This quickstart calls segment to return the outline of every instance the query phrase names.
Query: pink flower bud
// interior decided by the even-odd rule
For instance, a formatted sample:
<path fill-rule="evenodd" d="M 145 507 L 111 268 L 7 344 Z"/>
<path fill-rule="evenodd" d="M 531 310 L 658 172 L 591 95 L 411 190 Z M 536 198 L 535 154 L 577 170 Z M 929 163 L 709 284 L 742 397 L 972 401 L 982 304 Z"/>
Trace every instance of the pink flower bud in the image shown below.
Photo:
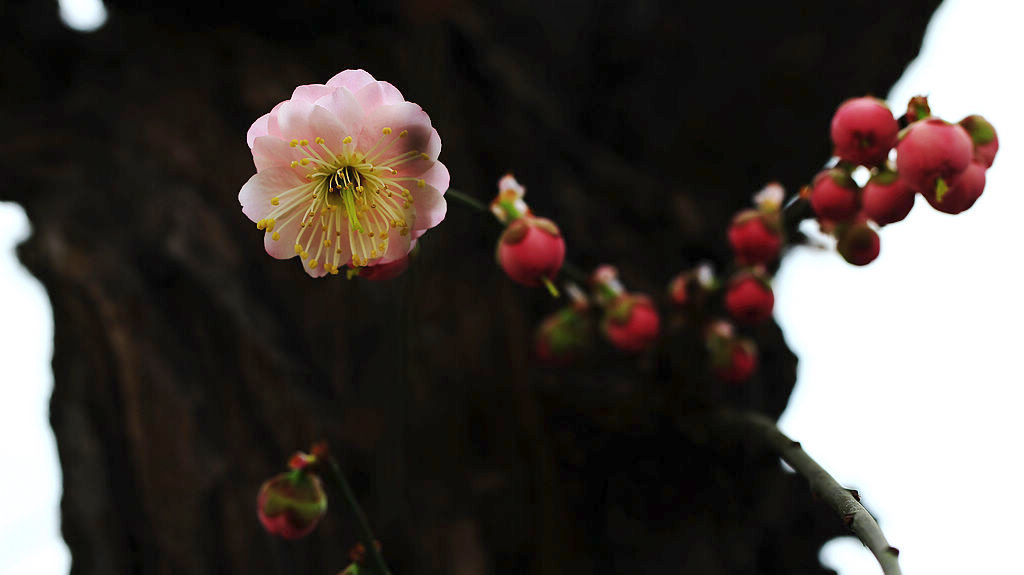
<path fill-rule="evenodd" d="M 498 241 L 497 258 L 502 268 L 510 278 L 521 284 L 533 287 L 541 285 L 545 280 L 550 281 L 555 277 L 563 264 L 565 253 L 565 243 L 556 225 L 547 219 L 528 216 L 515 219 L 507 228 Z"/>
<path fill-rule="evenodd" d="M 831 137 L 835 147 L 835 154 L 840 160 L 854 164 L 869 166 L 877 165 L 885 160 L 891 148 L 895 145 L 899 128 L 894 116 L 884 102 L 870 97 L 863 97 L 845 101 L 838 109 L 831 122 Z"/>
<path fill-rule="evenodd" d="M 812 207 L 819 218 L 836 221 L 842 221 L 855 216 L 859 208 L 859 190 L 856 184 L 847 172 L 841 169 L 834 168 L 820 172 L 814 179 L 810 199 Z"/>
<path fill-rule="evenodd" d="M 261 486 L 257 499 L 259 520 L 266 530 L 272 534 L 288 539 L 295 539 L 303 537 L 311 532 L 327 511 L 327 499 L 319 479 L 316 475 L 300 470 L 282 473 L 267 481 Z"/>
<path fill-rule="evenodd" d="M 782 243 L 782 239 L 777 220 L 777 216 L 771 217 L 753 210 L 746 210 L 735 216 L 728 230 L 728 239 L 737 262 L 742 265 L 770 264 L 778 258 Z"/>
<path fill-rule="evenodd" d="M 730 383 L 740 383 L 750 378 L 757 366 L 757 354 L 756 347 L 752 341 L 735 337 L 731 324 L 720 320 L 711 324 L 706 333 L 706 342 L 710 358 L 710 365 L 712 373 L 720 380 Z"/>
<path fill-rule="evenodd" d="M 916 193 L 899 176 L 897 172 L 887 171 L 882 171 L 872 177 L 864 187 L 862 193 L 862 213 L 880 226 L 885 225 L 903 220 L 911 210 L 914 204 Z"/>
<path fill-rule="evenodd" d="M 731 279 L 725 297 L 725 306 L 729 313 L 737 322 L 747 324 L 756 324 L 765 321 L 771 317 L 774 303 L 774 296 L 771 288 L 763 274 L 751 272 L 740 272 Z"/>
<path fill-rule="evenodd" d="M 936 193 L 943 187 L 952 187 L 971 162 L 973 147 L 971 138 L 961 126 L 950 124 L 937 118 L 930 118 L 913 124 L 907 128 L 896 147 L 897 153 L 897 170 L 908 185 L 914 190 L 923 194 Z"/>

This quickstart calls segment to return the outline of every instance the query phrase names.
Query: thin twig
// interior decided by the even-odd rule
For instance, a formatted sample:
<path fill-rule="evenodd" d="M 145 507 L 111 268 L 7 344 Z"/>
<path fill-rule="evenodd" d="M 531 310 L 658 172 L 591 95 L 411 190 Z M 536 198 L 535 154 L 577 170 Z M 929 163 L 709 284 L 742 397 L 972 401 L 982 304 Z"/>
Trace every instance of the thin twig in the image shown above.
<path fill-rule="evenodd" d="M 328 481 L 341 491 L 356 519 L 360 529 L 360 538 L 365 548 L 371 555 L 380 575 L 391 575 L 389 570 L 377 546 L 376 540 L 365 514 L 347 480 L 333 456 L 327 456 Z"/>
<path fill-rule="evenodd" d="M 746 411 L 724 410 L 714 414 L 713 419 L 730 426 L 742 427 L 751 431 L 796 471 L 808 481 L 813 492 L 826 502 L 872 553 L 880 565 L 884 575 L 901 575 L 898 559 L 899 550 L 890 545 L 874 518 L 861 504 L 855 491 L 844 488 L 823 468 L 804 451 L 799 443 L 782 433 L 771 419 L 758 413 Z"/>

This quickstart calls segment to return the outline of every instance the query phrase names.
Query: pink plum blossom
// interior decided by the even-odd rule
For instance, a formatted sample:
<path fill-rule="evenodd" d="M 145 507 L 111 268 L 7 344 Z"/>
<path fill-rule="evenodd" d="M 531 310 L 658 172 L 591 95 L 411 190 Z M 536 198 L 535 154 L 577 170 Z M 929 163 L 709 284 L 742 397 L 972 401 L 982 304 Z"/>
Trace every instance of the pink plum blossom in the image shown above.
<path fill-rule="evenodd" d="M 316 277 L 338 273 L 340 265 L 360 268 L 391 263 L 405 258 L 421 234 L 443 221 L 447 206 L 443 196 L 449 185 L 449 171 L 438 159 L 442 143 L 427 114 L 418 105 L 407 101 L 393 85 L 375 79 L 364 70 L 345 70 L 323 84 L 297 86 L 291 97 L 254 122 L 247 135 L 257 172 L 242 187 L 238 197 L 244 214 L 265 232 L 265 249 L 278 260 L 300 256 L 309 275 Z"/>

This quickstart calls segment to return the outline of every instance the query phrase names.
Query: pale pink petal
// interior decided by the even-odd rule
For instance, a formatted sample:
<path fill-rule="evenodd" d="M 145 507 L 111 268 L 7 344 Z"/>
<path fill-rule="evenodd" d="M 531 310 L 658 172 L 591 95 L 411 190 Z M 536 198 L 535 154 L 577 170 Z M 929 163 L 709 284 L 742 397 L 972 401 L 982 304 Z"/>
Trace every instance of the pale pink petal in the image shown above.
<path fill-rule="evenodd" d="M 345 132 L 344 136 L 357 137 L 362 125 L 364 113 L 362 108 L 352 93 L 347 88 L 334 88 L 332 92 L 323 96 L 316 101 L 317 106 L 325 108 L 334 116 Z M 328 145 L 333 147 L 336 143 L 329 141 Z"/>
<path fill-rule="evenodd" d="M 416 212 L 416 219 L 413 229 L 428 229 L 436 226 L 444 219 L 447 207 L 446 202 L 441 192 L 430 184 L 421 188 L 417 186 L 410 187 Z"/>
<path fill-rule="evenodd" d="M 309 117 L 313 136 L 310 140 L 311 143 L 309 147 L 327 161 L 331 161 L 327 148 L 335 154 L 340 154 L 343 146 L 343 139 L 353 131 L 345 127 L 334 114 L 323 107 L 315 105 Z M 316 143 L 317 136 L 323 138 L 327 149 Z"/>
<path fill-rule="evenodd" d="M 375 263 L 382 264 L 393 262 L 408 255 L 412 248 L 412 234 L 408 233 L 403 236 L 397 230 L 393 230 L 388 245 L 387 253 Z"/>
<path fill-rule="evenodd" d="M 341 72 L 328 80 L 327 85 L 334 87 L 345 87 L 354 93 L 364 86 L 372 82 L 376 81 L 373 76 L 361 69 L 352 70 L 350 69 Z"/>
<path fill-rule="evenodd" d="M 440 162 L 434 162 L 432 166 L 428 169 L 420 176 L 428 185 L 432 186 L 438 190 L 443 194 L 447 191 L 450 183 L 450 175 L 445 165 Z"/>
<path fill-rule="evenodd" d="M 366 152 L 376 147 L 376 151 L 371 152 L 371 157 L 377 157 L 372 163 L 379 164 L 413 150 L 421 152 L 425 152 L 430 144 L 433 130 L 429 117 L 418 105 L 408 102 L 379 106 L 368 113 L 358 140 L 358 150 Z M 402 132 L 407 132 L 406 137 L 399 137 Z M 383 137 L 384 141 L 377 145 Z"/>
<path fill-rule="evenodd" d="M 281 107 L 288 101 L 287 100 L 278 103 L 271 111 L 269 114 L 268 125 L 268 135 L 279 137 L 281 137 L 281 134 L 277 117 Z"/>
<path fill-rule="evenodd" d="M 311 84 L 296 87 L 292 95 L 291 99 L 309 102 L 314 102 L 323 96 L 333 92 L 336 88 L 321 84 Z"/>
<path fill-rule="evenodd" d="M 441 149 L 441 143 L 439 135 L 436 130 L 432 128 L 432 132 L 427 145 L 423 152 L 427 154 L 432 160 L 436 160 L 439 156 Z"/>
<path fill-rule="evenodd" d="M 388 82 L 382 81 L 377 82 L 380 86 L 384 96 L 383 101 L 384 104 L 394 104 L 404 102 L 405 98 L 397 88 Z"/>
<path fill-rule="evenodd" d="M 364 111 L 368 112 L 381 105 L 385 104 L 384 99 L 385 95 L 380 82 L 372 82 L 359 89 L 354 95 L 357 100 Z"/>
<path fill-rule="evenodd" d="M 270 168 L 253 175 L 242 187 L 239 194 L 239 199 L 243 212 L 251 221 L 256 222 L 265 217 L 275 208 L 271 203 L 271 198 L 280 195 L 289 190 L 307 183 L 290 168 Z"/>
<path fill-rule="evenodd" d="M 251 150 L 253 148 L 254 140 L 258 137 L 269 135 L 269 125 L 270 113 L 267 113 L 259 118 L 252 124 L 247 133 L 247 143 Z"/>
<path fill-rule="evenodd" d="M 290 146 L 288 142 L 272 136 L 262 136 L 256 138 L 252 149 L 254 163 L 258 172 L 271 168 L 290 167 L 291 162 L 300 160 L 307 155 L 300 148 Z M 306 168 L 298 169 L 297 174 L 303 174 Z"/>
<path fill-rule="evenodd" d="M 313 128 L 310 122 L 310 116 L 315 106 L 312 102 L 297 100 L 290 100 L 283 103 L 276 115 L 277 123 L 281 138 L 286 140 L 295 139 L 313 139 Z"/>
<path fill-rule="evenodd" d="M 285 217 L 280 220 L 287 223 L 283 225 L 279 223 L 274 228 L 273 232 L 279 233 L 279 240 L 273 240 L 273 233 L 267 233 L 264 240 L 265 248 L 268 254 L 277 259 L 289 259 L 296 256 L 294 247 L 296 237 L 300 229 L 298 222 L 301 216 L 297 216 L 287 222 Z M 308 204 L 295 208 L 295 210 L 304 210 L 308 208 Z"/>
<path fill-rule="evenodd" d="M 328 261 L 325 253 L 329 250 L 333 250 L 333 247 L 329 248 L 322 247 L 322 243 L 324 239 L 325 233 L 319 225 L 312 225 L 312 237 L 304 237 L 305 241 L 301 242 L 304 246 L 309 245 L 307 249 L 309 257 L 302 262 L 303 267 L 307 274 L 313 277 L 322 277 L 329 272 L 323 264 Z M 316 258 L 317 264 L 316 268 L 310 268 L 309 263 Z M 294 252 L 294 241 L 292 248 Z M 319 251 L 319 257 L 317 257 Z"/>

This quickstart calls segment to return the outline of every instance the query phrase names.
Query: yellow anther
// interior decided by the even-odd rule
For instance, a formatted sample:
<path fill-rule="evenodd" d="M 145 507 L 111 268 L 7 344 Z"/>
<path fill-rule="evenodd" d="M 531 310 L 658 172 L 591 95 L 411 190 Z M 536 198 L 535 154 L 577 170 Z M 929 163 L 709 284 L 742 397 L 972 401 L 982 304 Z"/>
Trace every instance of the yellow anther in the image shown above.
<path fill-rule="evenodd" d="M 326 247 L 327 247 L 331 245 L 331 240 L 327 239 L 326 238 L 323 242 L 323 246 Z"/>
<path fill-rule="evenodd" d="M 372 250 L 371 253 L 371 257 L 377 257 L 377 252 L 376 250 Z"/>
<path fill-rule="evenodd" d="M 353 139 L 352 138 L 351 136 L 346 136 L 343 140 L 343 144 L 347 144 L 351 143 Z"/>
<path fill-rule="evenodd" d="M 320 144 L 324 144 L 325 140 L 321 137 L 316 137 L 315 139 L 315 143 Z"/>
<path fill-rule="evenodd" d="M 273 231 L 276 222 L 272 219 L 268 219 L 270 220 L 267 220 L 265 225 L 266 229 L 267 232 Z"/>
<path fill-rule="evenodd" d="M 293 161 L 290 162 L 290 167 L 294 168 L 298 166 L 298 162 L 293 160 Z"/>
<path fill-rule="evenodd" d="M 301 254 L 303 251 L 303 247 L 300 243 L 296 243 L 294 247 L 294 250 L 296 254 Z"/>
<path fill-rule="evenodd" d="M 405 208 L 409 208 L 411 204 L 409 204 L 411 203 L 407 200 L 403 202 L 403 207 Z"/>
<path fill-rule="evenodd" d="M 417 180 L 417 186 L 420 188 L 424 188 L 426 185 L 426 183 L 424 179 L 421 179 Z"/>
<path fill-rule="evenodd" d="M 328 228 L 327 224 L 322 224 L 321 228 L 325 233 L 328 229 Z"/>
<path fill-rule="evenodd" d="M 308 263 L 310 269 L 314 269 L 317 267 L 318 263 L 316 259 L 311 259 Z"/>
<path fill-rule="evenodd" d="M 382 252 L 385 250 L 386 246 L 386 244 L 382 242 L 378 244 L 378 249 Z"/>
<path fill-rule="evenodd" d="M 279 197 L 273 197 L 272 199 L 271 197 L 270 203 L 275 206 L 279 205 L 280 202 Z"/>
<path fill-rule="evenodd" d="M 301 259 L 305 260 L 305 259 L 309 258 L 309 256 L 308 252 L 304 251 L 301 251 L 303 252 L 299 254 Z"/>
<path fill-rule="evenodd" d="M 402 236 L 407 236 L 409 231 L 407 227 L 403 227 L 402 229 L 401 227 L 400 234 Z"/>
<path fill-rule="evenodd" d="M 390 127 L 384 127 L 382 131 L 384 135 L 388 135 L 391 134 L 392 130 Z"/>
<path fill-rule="evenodd" d="M 338 275 L 339 273 L 339 271 L 337 267 L 335 267 L 330 271 L 331 275 Z"/>
<path fill-rule="evenodd" d="M 360 186 L 356 186 L 356 188 L 355 188 L 357 192 L 363 192 L 364 190 L 363 186 L 359 185 Z"/>
<path fill-rule="evenodd" d="M 400 138 L 403 138 L 407 136 L 408 135 L 408 131 L 407 130 L 403 130 L 399 135 Z"/>
<path fill-rule="evenodd" d="M 335 250 L 336 255 L 337 254 L 341 254 L 343 251 L 340 247 Z"/>
<path fill-rule="evenodd" d="M 390 235 L 386 232 L 385 232 L 380 235 L 382 240 L 387 240 L 389 236 Z"/>
<path fill-rule="evenodd" d="M 419 157 L 425 160 L 429 160 L 431 158 L 425 153 L 421 153 Z"/>
<path fill-rule="evenodd" d="M 303 158 L 298 162 L 302 165 L 305 166 L 309 164 L 310 163 L 310 159 L 308 158 Z"/>
<path fill-rule="evenodd" d="M 371 231 L 368 233 L 368 237 L 374 237 L 375 233 Z"/>
<path fill-rule="evenodd" d="M 299 145 L 304 147 L 308 145 L 309 144 L 308 140 L 304 139 L 302 139 L 299 143 Z"/>
<path fill-rule="evenodd" d="M 291 147 L 295 147 L 299 145 L 299 141 L 297 139 L 294 139 L 290 140 L 289 144 Z"/>
<path fill-rule="evenodd" d="M 272 236 L 272 240 L 275 241 L 276 241 L 280 240 L 280 236 L 279 232 L 273 232 Z"/>
<path fill-rule="evenodd" d="M 262 230 L 266 228 L 266 221 L 262 219 L 258 221 L 256 225 L 257 229 Z"/>

